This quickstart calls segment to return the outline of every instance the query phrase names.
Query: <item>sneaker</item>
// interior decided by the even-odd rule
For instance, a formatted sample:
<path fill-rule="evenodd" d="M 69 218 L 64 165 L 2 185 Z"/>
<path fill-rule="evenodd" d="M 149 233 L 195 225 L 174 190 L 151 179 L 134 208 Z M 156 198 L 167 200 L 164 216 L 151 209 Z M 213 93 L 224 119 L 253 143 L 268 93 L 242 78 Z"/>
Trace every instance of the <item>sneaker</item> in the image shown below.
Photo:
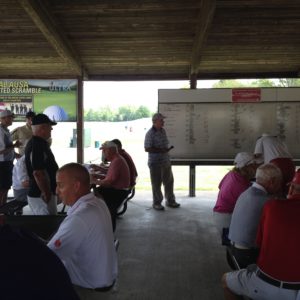
<path fill-rule="evenodd" d="M 164 206 L 160 204 L 153 204 L 152 207 L 156 210 L 164 210 Z"/>
<path fill-rule="evenodd" d="M 171 208 L 176 208 L 180 207 L 180 204 L 174 201 L 175 202 L 168 203 L 167 201 L 166 205 Z"/>

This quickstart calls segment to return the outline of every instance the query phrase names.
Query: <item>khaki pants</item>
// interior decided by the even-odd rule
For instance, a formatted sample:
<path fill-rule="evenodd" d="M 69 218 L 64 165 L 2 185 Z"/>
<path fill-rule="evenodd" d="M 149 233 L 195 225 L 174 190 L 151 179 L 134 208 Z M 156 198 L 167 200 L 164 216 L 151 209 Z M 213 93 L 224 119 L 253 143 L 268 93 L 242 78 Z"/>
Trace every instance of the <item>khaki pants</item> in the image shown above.
<path fill-rule="evenodd" d="M 162 183 L 164 187 L 164 192 L 165 198 L 168 203 L 172 203 L 175 202 L 175 196 L 173 191 L 174 185 L 174 179 L 172 171 L 171 165 L 172 164 L 169 163 L 162 165 L 153 165 L 149 166 L 152 188 L 153 200 L 153 204 L 159 204 L 161 203 L 163 199 L 163 195 L 161 189 Z"/>

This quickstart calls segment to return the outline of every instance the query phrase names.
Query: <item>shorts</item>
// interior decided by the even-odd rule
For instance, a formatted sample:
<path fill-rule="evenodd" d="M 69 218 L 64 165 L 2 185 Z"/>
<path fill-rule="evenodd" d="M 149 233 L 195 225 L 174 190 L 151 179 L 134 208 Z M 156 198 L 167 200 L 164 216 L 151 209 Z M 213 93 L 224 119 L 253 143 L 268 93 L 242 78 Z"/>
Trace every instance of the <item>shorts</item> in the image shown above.
<path fill-rule="evenodd" d="M 256 265 L 250 265 L 247 269 L 243 269 L 238 271 L 230 272 L 226 274 L 226 283 L 229 289 L 235 294 L 240 295 L 246 296 L 254 300 L 291 300 L 300 300 L 300 291 L 294 290 L 285 289 L 278 287 L 272 285 L 264 281 L 256 276 Z"/>
<path fill-rule="evenodd" d="M 0 164 L 0 189 L 3 190 L 8 190 L 11 188 L 12 184 L 12 178 L 13 162 L 11 161 L 1 161 Z"/>

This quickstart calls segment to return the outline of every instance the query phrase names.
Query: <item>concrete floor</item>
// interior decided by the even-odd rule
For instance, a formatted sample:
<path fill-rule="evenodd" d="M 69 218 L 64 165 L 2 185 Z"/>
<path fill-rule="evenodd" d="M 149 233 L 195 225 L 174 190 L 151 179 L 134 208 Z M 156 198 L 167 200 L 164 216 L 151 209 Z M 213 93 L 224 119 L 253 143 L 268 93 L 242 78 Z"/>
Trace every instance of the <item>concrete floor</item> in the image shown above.
<path fill-rule="evenodd" d="M 214 300 L 223 299 L 222 289 L 220 284 L 220 280 L 223 273 L 229 270 L 225 257 L 225 249 L 220 244 L 220 240 L 212 220 L 212 208 L 215 202 L 216 192 L 198 192 L 197 197 L 191 198 L 185 196 L 186 192 L 180 196 L 177 192 L 177 201 L 181 204 L 181 208 L 177 209 L 168 208 L 164 211 L 155 211 L 151 206 L 152 199 L 151 194 L 137 191 L 135 196 L 128 205 L 128 209 L 124 215 L 118 219 L 116 235 L 120 242 L 118 253 L 119 261 L 119 276 L 117 284 L 111 292 L 99 294 L 99 299 L 123 299 L 152 300 L 156 299 L 173 300 L 184 300 L 193 299 Z"/>

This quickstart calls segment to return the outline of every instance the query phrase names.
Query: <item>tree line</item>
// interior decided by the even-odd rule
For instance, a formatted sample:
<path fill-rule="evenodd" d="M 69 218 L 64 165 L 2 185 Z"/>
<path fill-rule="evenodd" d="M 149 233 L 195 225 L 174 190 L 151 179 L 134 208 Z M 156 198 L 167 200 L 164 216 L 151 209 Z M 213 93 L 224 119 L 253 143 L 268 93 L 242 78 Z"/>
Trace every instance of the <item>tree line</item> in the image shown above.
<path fill-rule="evenodd" d="M 234 88 L 261 87 L 299 87 L 300 85 L 300 79 L 296 78 L 282 78 L 277 80 L 271 79 L 259 79 L 248 82 L 245 83 L 238 80 L 221 80 L 217 82 L 213 85 L 213 88 Z"/>
<path fill-rule="evenodd" d="M 153 113 L 145 106 L 142 105 L 138 107 L 132 106 L 122 106 L 120 107 L 115 110 L 111 109 L 109 106 L 101 107 L 96 110 L 90 109 L 89 110 L 84 112 L 84 117 L 85 121 L 96 121 L 109 122 L 128 121 L 135 120 L 143 118 L 147 118 L 151 116 Z"/>

